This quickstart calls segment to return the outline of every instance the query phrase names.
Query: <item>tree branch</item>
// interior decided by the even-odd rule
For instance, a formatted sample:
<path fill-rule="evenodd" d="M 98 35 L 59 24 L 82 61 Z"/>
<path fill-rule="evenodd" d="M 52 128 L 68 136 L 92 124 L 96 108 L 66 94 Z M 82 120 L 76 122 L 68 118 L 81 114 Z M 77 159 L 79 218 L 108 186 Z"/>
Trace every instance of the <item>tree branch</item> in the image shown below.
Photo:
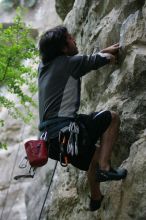
<path fill-rule="evenodd" d="M 7 73 L 7 71 L 11 61 L 11 57 L 10 56 L 7 60 L 7 63 L 5 68 L 3 77 L 0 81 L 1 84 L 3 84 L 1 83 L 5 80 Z M 0 86 L 1 86 L 1 85 L 0 85 Z"/>

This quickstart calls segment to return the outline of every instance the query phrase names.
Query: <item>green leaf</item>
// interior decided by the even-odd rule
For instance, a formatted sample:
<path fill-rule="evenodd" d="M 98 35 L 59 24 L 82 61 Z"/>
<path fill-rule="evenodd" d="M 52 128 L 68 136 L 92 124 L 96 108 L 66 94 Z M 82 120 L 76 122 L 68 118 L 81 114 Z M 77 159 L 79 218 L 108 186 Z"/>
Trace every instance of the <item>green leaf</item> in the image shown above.
<path fill-rule="evenodd" d="M 4 107 L 9 110 L 9 114 L 16 118 L 21 118 L 24 122 L 28 123 L 31 119 L 33 115 L 30 110 L 30 106 L 37 106 L 32 97 L 37 91 L 36 76 L 37 78 L 37 70 L 31 67 L 33 66 L 28 64 L 26 65 L 26 61 L 33 60 L 36 67 L 36 59 L 38 56 L 38 51 L 35 46 L 36 42 L 31 36 L 31 31 L 30 27 L 26 27 L 23 21 L 22 14 L 22 10 L 18 8 L 16 17 L 14 19 L 14 23 L 5 29 L 3 27 L 0 23 L 0 95 L 0 107 Z M 9 92 L 10 93 L 14 94 L 17 98 L 23 109 L 23 112 L 16 107 L 14 102 L 6 98 L 3 94 L 3 88 L 5 88 L 5 93 Z M 23 88 L 27 86 L 28 90 L 27 94 Z M 0 124 L 3 125 L 3 123 L 1 120 Z"/>
<path fill-rule="evenodd" d="M 0 141 L 0 149 L 4 149 L 7 150 L 7 144 L 5 143 L 1 143 Z"/>

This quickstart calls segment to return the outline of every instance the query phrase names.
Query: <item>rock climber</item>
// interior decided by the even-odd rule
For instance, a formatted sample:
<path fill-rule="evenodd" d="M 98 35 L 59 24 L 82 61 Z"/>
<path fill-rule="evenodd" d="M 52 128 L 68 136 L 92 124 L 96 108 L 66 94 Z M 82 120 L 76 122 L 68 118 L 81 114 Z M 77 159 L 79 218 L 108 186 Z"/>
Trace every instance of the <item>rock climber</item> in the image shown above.
<path fill-rule="evenodd" d="M 60 160 L 60 151 L 58 135 L 59 135 L 59 131 L 66 123 L 75 119 L 79 122 L 79 137 L 78 150 L 79 154 L 77 155 L 70 156 L 70 163 L 79 169 L 87 171 L 91 195 L 89 207 L 92 212 L 100 208 L 103 196 L 100 190 L 100 182 L 125 179 L 127 172 L 124 168 L 113 169 L 110 164 L 112 149 L 117 137 L 119 129 L 120 121 L 118 114 L 112 111 L 106 110 L 97 112 L 93 112 L 89 114 L 79 114 L 78 111 L 80 106 L 81 84 L 81 77 L 90 73 L 91 70 L 95 70 L 109 64 L 115 64 L 120 45 L 117 43 L 104 49 L 94 54 L 88 55 L 79 55 L 78 48 L 74 37 L 70 34 L 65 26 L 57 26 L 45 32 L 41 37 L 39 43 L 39 49 L 41 60 L 38 70 L 39 74 L 38 84 L 39 90 L 39 106 L 40 124 L 39 128 L 41 132 L 47 129 L 49 140 L 49 157 L 55 160 Z M 100 146 L 96 144 L 100 141 Z"/>

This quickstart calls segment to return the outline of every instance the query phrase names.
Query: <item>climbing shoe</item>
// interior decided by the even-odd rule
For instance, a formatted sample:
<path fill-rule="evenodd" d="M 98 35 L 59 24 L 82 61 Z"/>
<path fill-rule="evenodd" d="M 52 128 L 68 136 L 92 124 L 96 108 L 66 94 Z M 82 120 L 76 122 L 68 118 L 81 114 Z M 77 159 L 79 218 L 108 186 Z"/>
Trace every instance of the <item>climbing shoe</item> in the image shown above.
<path fill-rule="evenodd" d="M 110 168 L 110 170 L 109 171 L 105 171 L 98 168 L 96 172 L 96 179 L 98 182 L 113 181 L 113 180 L 117 181 L 123 179 L 125 179 L 127 175 L 127 170 L 123 168 L 119 168 L 115 170 L 116 169 Z"/>
<path fill-rule="evenodd" d="M 101 206 L 102 201 L 104 197 L 103 194 L 100 200 L 93 200 L 90 196 L 90 202 L 89 207 L 90 211 L 94 211 L 98 210 Z"/>

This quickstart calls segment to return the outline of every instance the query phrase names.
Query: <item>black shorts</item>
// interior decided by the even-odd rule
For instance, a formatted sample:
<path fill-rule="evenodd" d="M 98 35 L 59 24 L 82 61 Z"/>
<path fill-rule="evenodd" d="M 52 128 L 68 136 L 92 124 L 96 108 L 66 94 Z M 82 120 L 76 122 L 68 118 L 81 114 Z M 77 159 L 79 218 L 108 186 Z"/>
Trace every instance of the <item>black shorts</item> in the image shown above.
<path fill-rule="evenodd" d="M 89 114 L 91 115 L 79 114 L 77 117 L 77 121 L 80 129 L 79 136 L 79 140 L 78 149 L 79 153 L 78 156 L 69 157 L 70 161 L 71 164 L 76 167 L 82 170 L 87 171 L 96 148 L 95 143 L 96 145 L 97 140 L 99 139 L 109 126 L 111 122 L 112 117 L 110 111 L 104 111 L 100 112 L 96 112 Z M 49 146 L 49 157 L 52 159 L 59 160 L 60 150 L 59 146 L 58 137 L 51 140 Z"/>

